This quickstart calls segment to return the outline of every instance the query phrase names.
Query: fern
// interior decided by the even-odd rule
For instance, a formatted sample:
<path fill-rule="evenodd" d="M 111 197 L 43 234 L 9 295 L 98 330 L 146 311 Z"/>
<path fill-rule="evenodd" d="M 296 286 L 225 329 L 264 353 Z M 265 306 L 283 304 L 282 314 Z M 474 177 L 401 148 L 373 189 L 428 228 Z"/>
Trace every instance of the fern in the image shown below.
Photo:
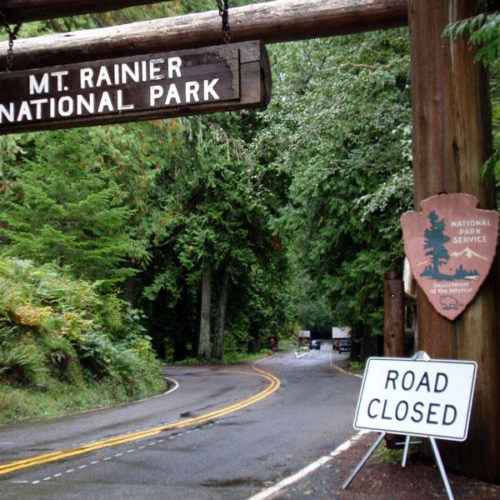
<path fill-rule="evenodd" d="M 34 344 L 22 344 L 15 346 L 3 344 L 0 348 L 0 381 L 15 386 L 22 386 L 26 387 L 36 385 L 42 380 L 46 374 L 46 368 L 41 361 L 41 356 Z"/>
<path fill-rule="evenodd" d="M 476 60 L 481 62 L 487 67 L 491 67 L 498 59 L 500 52 L 500 12 L 487 13 L 483 13 L 471 18 L 454 23 L 448 26 L 444 33 L 444 37 L 449 37 L 453 40 L 469 35 L 469 40 L 471 44 L 477 47 Z"/>

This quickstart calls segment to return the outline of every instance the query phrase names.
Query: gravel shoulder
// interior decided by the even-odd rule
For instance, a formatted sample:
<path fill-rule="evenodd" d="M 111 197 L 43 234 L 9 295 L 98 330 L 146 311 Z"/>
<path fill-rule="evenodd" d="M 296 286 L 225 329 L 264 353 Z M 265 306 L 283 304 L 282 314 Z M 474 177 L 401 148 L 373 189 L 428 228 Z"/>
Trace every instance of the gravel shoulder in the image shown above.
<path fill-rule="evenodd" d="M 377 432 L 367 432 L 356 437 L 348 449 L 337 454 L 316 470 L 272 497 L 274 498 L 299 500 L 304 498 L 325 500 L 338 499 L 392 499 L 419 500 L 426 498 L 447 499 L 448 495 L 438 467 L 433 458 L 423 453 L 419 446 L 411 447 L 406 467 L 401 467 L 402 447 L 397 450 L 388 449 L 384 439 L 345 490 L 342 486 L 379 436 Z M 500 484 L 494 484 L 446 471 L 451 490 L 455 499 L 500 499 Z M 341 359 L 332 368 L 362 377 L 362 371 L 353 372 L 350 368 L 348 359 Z"/>
<path fill-rule="evenodd" d="M 403 499 L 407 500 L 427 498 L 449 498 L 438 468 L 432 459 L 427 458 L 420 453 L 415 454 L 411 453 L 405 468 L 401 467 L 398 452 L 389 451 L 382 442 L 345 490 L 341 487 L 377 438 L 379 434 L 370 432 L 360 436 L 348 450 L 342 452 L 303 479 L 295 483 L 274 497 L 281 499 L 356 499 Z M 488 483 L 448 472 L 447 474 L 451 489 L 455 499 L 500 499 L 500 485 Z"/>

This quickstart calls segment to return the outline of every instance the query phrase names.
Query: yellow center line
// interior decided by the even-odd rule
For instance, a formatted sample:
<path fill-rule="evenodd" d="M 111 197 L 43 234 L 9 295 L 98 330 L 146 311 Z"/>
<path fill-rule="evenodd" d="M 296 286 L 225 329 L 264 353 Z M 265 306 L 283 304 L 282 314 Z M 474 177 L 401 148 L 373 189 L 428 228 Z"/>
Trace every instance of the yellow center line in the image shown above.
<path fill-rule="evenodd" d="M 154 436 L 163 432 L 187 427 L 198 424 L 217 418 L 224 416 L 254 404 L 270 395 L 279 389 L 281 382 L 277 377 L 252 365 L 253 370 L 260 376 L 264 378 L 270 382 L 268 386 L 262 391 L 251 397 L 229 406 L 206 414 L 170 424 L 167 424 L 136 432 L 121 435 L 111 438 L 64 450 L 60 450 L 45 454 L 39 455 L 0 465 L 0 475 L 9 473 L 18 470 L 49 463 L 84 454 L 89 452 L 130 442 Z"/>

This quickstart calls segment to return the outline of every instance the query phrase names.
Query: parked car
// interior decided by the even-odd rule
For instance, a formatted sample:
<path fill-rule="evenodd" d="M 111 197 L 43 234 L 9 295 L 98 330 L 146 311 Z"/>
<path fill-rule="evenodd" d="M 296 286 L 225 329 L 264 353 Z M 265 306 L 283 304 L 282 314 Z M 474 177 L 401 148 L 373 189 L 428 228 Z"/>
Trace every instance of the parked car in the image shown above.
<path fill-rule="evenodd" d="M 351 350 L 351 341 L 347 339 L 341 339 L 339 342 L 338 347 L 338 351 L 339 353 L 344 352 L 350 352 Z"/>
<path fill-rule="evenodd" d="M 320 350 L 321 348 L 321 341 L 317 340 L 311 340 L 310 343 L 310 349 L 315 349 Z"/>

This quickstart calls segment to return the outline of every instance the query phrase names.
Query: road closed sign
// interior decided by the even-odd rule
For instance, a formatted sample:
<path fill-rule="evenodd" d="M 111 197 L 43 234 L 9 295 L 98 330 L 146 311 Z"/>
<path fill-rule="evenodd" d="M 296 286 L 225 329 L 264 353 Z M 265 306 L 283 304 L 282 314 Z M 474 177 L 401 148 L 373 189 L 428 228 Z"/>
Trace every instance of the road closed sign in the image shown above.
<path fill-rule="evenodd" d="M 431 360 L 414 360 L 406 358 L 374 358 L 368 360 L 355 414 L 354 427 L 359 430 L 370 430 L 400 434 L 421 436 L 460 441 L 465 440 L 467 436 L 477 368 L 477 363 L 470 361 Z"/>

